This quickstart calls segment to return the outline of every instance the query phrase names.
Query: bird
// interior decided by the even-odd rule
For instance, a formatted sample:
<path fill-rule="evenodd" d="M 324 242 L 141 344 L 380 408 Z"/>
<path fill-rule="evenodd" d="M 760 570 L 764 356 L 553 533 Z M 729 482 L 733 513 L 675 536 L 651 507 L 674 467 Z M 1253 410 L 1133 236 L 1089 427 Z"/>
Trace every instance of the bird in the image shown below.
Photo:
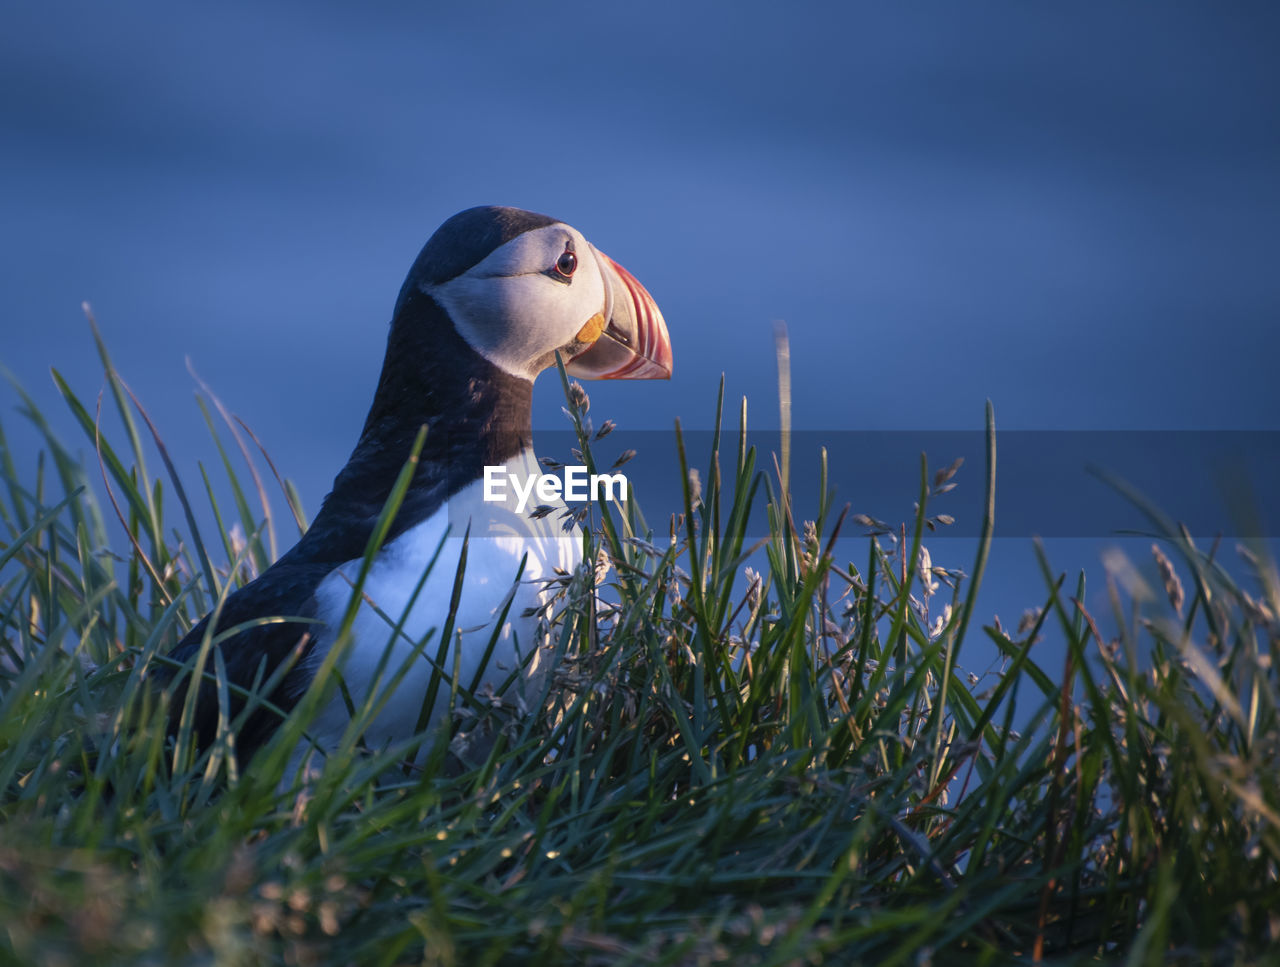
<path fill-rule="evenodd" d="M 230 684 L 230 716 L 236 718 L 254 688 L 263 694 L 234 737 L 236 757 L 248 758 L 280 728 L 280 715 L 296 705 L 328 661 L 341 678 L 310 723 L 309 754 L 332 751 L 370 695 L 377 710 L 360 739 L 375 750 L 418 734 L 424 718 L 429 731 L 449 719 L 449 687 L 438 687 L 433 707 L 424 710 L 440 642 L 449 609 L 464 536 L 468 547 L 453 635 L 440 671 L 482 691 L 497 689 L 518 669 L 518 683 L 542 682 L 548 662 L 533 613 L 545 600 L 547 579 L 573 569 L 581 559 L 581 536 L 545 509 L 484 500 L 485 467 L 523 480 L 541 469 L 533 450 L 531 406 L 534 380 L 560 358 L 568 375 L 588 379 L 666 379 L 672 372 L 672 348 L 664 317 L 643 285 L 571 226 L 552 217 L 516 208 L 483 205 L 460 212 L 440 224 L 414 261 L 395 301 L 380 377 L 358 441 L 313 521 L 293 547 L 193 626 L 169 654 L 169 731 L 178 734 L 194 670 L 203 651 L 205 670 L 187 718 L 199 748 L 207 747 L 218 733 L 219 705 L 210 649 L 217 649 Z M 424 426 L 425 436 L 403 498 L 359 588 L 362 599 L 352 621 L 348 609 L 380 516 Z M 343 621 L 351 619 L 349 638 L 335 651 Z"/>

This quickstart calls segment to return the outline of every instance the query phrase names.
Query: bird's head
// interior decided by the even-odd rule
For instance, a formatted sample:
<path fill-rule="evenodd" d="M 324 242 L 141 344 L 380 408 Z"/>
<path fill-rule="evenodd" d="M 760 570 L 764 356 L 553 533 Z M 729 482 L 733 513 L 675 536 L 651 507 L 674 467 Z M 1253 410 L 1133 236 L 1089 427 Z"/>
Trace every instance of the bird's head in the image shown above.
<path fill-rule="evenodd" d="M 596 248 L 577 229 L 549 217 L 513 208 L 484 207 L 468 209 L 450 218 L 432 235 L 409 273 L 397 304 L 397 312 L 415 290 L 431 296 L 448 314 L 460 336 L 483 357 L 510 374 L 531 381 L 554 362 L 557 350 L 563 357 L 569 374 L 588 379 L 634 379 L 669 378 L 672 370 L 672 350 L 665 322 L 652 297 L 630 273 Z"/>

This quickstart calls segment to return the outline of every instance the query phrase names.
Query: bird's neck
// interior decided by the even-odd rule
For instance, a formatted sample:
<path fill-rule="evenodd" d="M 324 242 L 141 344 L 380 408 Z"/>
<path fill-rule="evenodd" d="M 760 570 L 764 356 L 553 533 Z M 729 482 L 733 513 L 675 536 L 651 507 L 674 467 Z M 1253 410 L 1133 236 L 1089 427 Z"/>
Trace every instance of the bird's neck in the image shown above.
<path fill-rule="evenodd" d="M 378 387 L 358 443 L 307 535 L 315 553 L 357 557 L 409 456 L 420 428 L 426 425 L 427 434 L 411 484 L 392 525 L 390 539 L 439 510 L 448 497 L 482 476 L 484 466 L 502 464 L 531 445 L 531 381 L 509 374 L 484 358 L 458 334 L 447 314 L 430 296 L 416 292 L 401 304 L 392 325 Z"/>

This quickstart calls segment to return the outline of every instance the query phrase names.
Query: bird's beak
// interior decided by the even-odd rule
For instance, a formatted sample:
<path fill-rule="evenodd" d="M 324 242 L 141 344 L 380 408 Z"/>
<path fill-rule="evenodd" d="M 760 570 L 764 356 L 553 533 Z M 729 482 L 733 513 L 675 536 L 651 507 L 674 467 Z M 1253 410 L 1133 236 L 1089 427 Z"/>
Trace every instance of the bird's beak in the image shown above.
<path fill-rule="evenodd" d="M 592 321 L 601 328 L 597 338 L 588 348 L 571 359 L 564 368 L 571 376 L 592 379 L 667 379 L 672 373 L 672 352 L 669 334 L 662 315 L 652 297 L 630 273 L 592 245 L 591 251 L 598 262 L 605 285 L 605 305 L 601 315 Z"/>

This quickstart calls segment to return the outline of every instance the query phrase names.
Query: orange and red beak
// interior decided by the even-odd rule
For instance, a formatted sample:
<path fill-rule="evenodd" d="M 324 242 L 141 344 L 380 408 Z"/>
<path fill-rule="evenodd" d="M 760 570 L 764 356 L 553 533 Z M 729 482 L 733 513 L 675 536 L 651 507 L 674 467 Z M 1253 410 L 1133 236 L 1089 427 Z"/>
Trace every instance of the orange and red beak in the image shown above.
<path fill-rule="evenodd" d="M 629 272 L 591 245 L 605 283 L 606 299 L 603 315 L 605 322 L 603 331 L 591 346 L 571 359 L 564 367 L 571 376 L 592 379 L 667 379 L 672 373 L 672 352 L 669 334 L 662 315 L 650 294 Z"/>

